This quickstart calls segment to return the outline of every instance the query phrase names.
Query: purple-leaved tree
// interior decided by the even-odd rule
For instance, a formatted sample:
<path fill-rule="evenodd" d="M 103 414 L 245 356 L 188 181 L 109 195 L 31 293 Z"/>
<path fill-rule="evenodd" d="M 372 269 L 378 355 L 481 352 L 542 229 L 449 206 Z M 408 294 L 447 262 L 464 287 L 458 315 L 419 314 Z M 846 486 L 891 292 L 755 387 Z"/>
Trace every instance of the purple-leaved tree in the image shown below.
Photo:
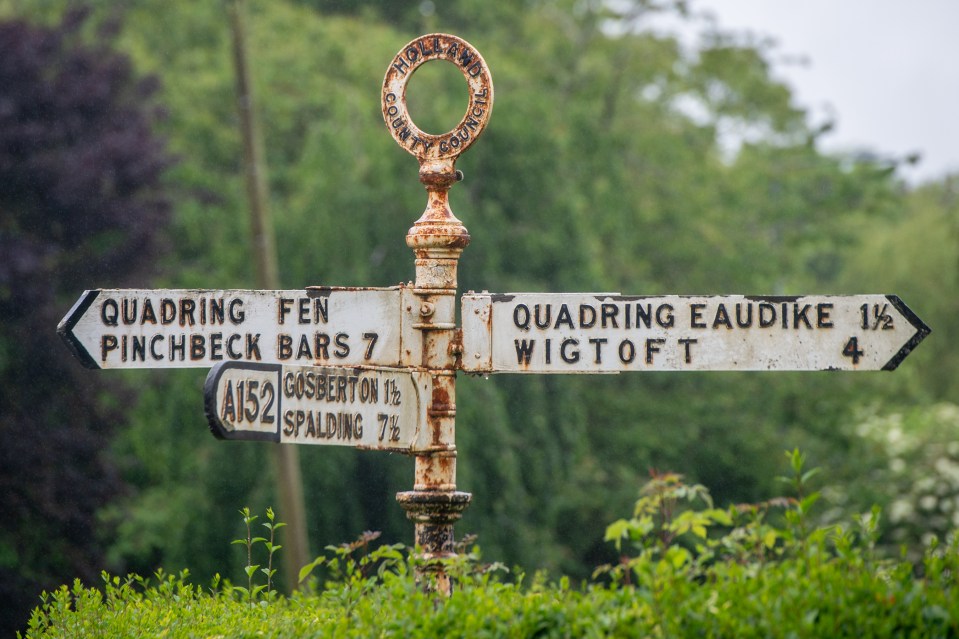
<path fill-rule="evenodd" d="M 0 633 L 8 635 L 23 625 L 40 592 L 78 576 L 94 582 L 102 565 L 102 539 L 97 539 L 96 512 L 123 488 L 109 456 L 108 442 L 130 393 L 105 377 L 90 375 L 71 359 L 56 335 L 56 323 L 83 289 L 102 285 L 142 284 L 161 248 L 159 238 L 171 208 L 163 193 L 161 178 L 172 159 L 152 127 L 161 114 L 152 101 L 157 82 L 135 78 L 129 59 L 109 48 L 117 24 L 90 25 L 86 11 L 72 10 L 55 27 L 41 27 L 17 19 L 0 23 L 0 523 Z"/>

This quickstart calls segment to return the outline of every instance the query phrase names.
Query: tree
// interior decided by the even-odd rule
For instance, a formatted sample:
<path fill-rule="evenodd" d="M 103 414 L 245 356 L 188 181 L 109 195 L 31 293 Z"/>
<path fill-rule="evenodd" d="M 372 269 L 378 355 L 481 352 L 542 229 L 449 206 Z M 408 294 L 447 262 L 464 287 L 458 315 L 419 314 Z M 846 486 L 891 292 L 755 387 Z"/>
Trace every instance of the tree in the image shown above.
<path fill-rule="evenodd" d="M 160 246 L 159 235 L 170 213 L 159 181 L 171 159 L 151 127 L 160 114 L 148 103 L 156 80 L 136 80 L 128 58 L 112 51 L 107 44 L 115 25 L 101 24 L 99 44 L 88 44 L 82 35 L 87 13 L 71 10 L 56 27 L 37 27 L 21 19 L 0 23 L 0 256 L 0 455 L 0 511 L 5 515 L 0 540 L 0 630 L 9 633 L 25 620 L 38 592 L 76 576 L 94 580 L 102 566 L 102 546 L 97 534 L 97 510 L 123 490 L 114 462 L 104 453 L 113 430 L 122 420 L 121 409 L 132 403 L 131 393 L 88 374 L 67 357 L 54 329 L 70 301 L 85 286 L 142 282 Z"/>

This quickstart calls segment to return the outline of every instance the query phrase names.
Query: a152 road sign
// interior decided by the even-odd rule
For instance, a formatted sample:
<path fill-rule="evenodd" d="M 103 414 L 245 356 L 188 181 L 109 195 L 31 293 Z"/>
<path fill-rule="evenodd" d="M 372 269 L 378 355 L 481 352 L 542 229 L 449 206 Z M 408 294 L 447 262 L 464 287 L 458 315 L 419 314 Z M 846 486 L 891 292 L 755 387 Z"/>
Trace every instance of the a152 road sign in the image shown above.
<path fill-rule="evenodd" d="M 421 371 L 362 368 L 298 366 L 241 362 L 222 362 L 210 370 L 205 385 L 205 409 L 213 434 L 222 439 L 347 446 L 358 448 L 412 452 L 429 449 L 429 437 L 424 428 L 431 386 L 430 374 Z"/>
<path fill-rule="evenodd" d="M 422 349 L 421 332 L 413 328 L 419 303 L 406 286 L 386 288 L 311 287 L 299 290 L 87 290 L 58 325 L 58 332 L 79 360 L 88 368 L 151 368 L 210 367 L 222 361 L 241 361 L 298 364 L 400 366 L 418 365 Z"/>
<path fill-rule="evenodd" d="M 462 297 L 463 349 L 462 369 L 468 372 L 615 373 L 626 371 L 735 370 L 893 370 L 931 330 L 895 295 L 813 296 L 627 296 L 616 294 L 557 293 L 467 294 Z"/>

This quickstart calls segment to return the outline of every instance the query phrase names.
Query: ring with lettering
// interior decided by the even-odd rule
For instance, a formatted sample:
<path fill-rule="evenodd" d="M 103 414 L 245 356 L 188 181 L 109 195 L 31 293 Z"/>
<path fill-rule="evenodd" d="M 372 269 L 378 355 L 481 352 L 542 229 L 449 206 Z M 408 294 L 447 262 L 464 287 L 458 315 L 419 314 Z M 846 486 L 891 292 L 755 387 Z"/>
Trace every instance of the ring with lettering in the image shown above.
<path fill-rule="evenodd" d="M 382 112 L 387 126 L 397 143 L 422 161 L 455 158 L 473 143 L 483 130 L 489 119 L 493 103 L 493 88 L 490 71 L 485 61 L 476 49 L 466 41 L 453 35 L 436 33 L 418 37 L 402 48 L 392 60 L 384 79 L 382 97 Z M 406 90 L 409 79 L 420 65 L 433 60 L 443 60 L 452 63 L 460 69 L 467 81 L 469 89 L 469 103 L 465 114 L 459 123 L 447 133 L 435 135 L 424 132 L 413 123 L 406 104 Z"/>

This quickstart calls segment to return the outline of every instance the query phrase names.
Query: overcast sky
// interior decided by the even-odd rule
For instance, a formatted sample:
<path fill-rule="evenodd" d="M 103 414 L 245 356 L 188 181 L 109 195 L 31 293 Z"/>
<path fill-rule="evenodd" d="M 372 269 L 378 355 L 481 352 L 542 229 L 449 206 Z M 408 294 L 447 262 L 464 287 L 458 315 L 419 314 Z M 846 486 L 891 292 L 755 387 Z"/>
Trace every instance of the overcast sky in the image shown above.
<path fill-rule="evenodd" d="M 923 158 L 917 166 L 905 169 L 902 174 L 912 183 L 937 178 L 949 172 L 959 172 L 959 0 L 691 0 L 694 13 L 711 12 L 723 30 L 746 31 L 773 37 L 778 43 L 773 56 L 775 75 L 792 85 L 799 105 L 809 109 L 815 124 L 832 118 L 838 126 L 822 140 L 824 150 L 870 150 L 882 157 L 901 157 L 917 151 Z M 804 65 L 794 63 L 799 58 L 807 59 Z"/>

